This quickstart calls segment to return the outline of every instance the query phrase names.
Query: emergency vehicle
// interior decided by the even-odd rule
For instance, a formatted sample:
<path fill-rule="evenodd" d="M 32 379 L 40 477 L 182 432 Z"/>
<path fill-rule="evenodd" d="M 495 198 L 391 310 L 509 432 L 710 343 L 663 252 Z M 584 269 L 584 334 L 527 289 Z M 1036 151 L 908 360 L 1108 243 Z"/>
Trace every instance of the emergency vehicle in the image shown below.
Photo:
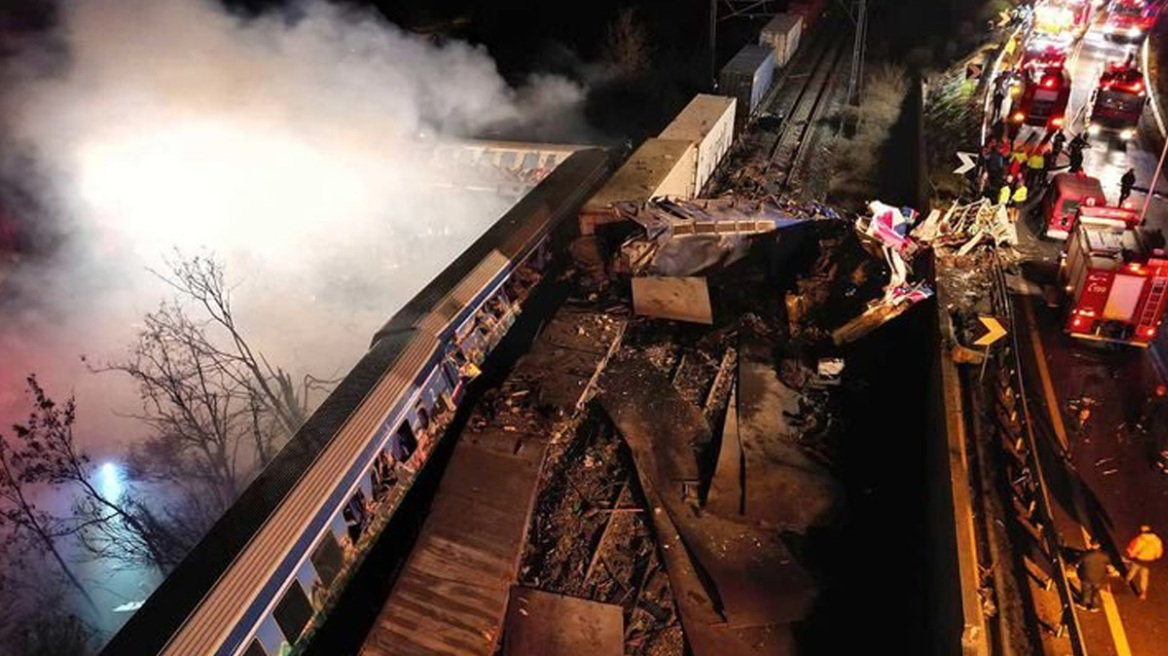
<path fill-rule="evenodd" d="M 1096 178 L 1079 173 L 1061 173 L 1052 177 L 1049 187 L 1043 200 L 1042 213 L 1045 229 L 1045 234 L 1048 238 L 1066 239 L 1077 216 L 1083 207 L 1102 207 L 1107 204 L 1100 181 Z"/>
<path fill-rule="evenodd" d="M 1019 75 L 1021 88 L 1011 114 L 1011 121 L 1016 125 L 1022 124 L 1044 128 L 1062 127 L 1071 91 L 1071 78 L 1062 67 L 1042 70 L 1022 70 Z"/>
<path fill-rule="evenodd" d="M 1147 347 L 1156 334 L 1162 320 L 1168 286 L 1168 256 L 1164 249 L 1164 239 L 1160 232 L 1144 232 L 1115 219 L 1082 217 L 1076 224 L 1063 252 L 1059 275 L 1067 301 L 1067 315 L 1065 329 L 1071 336 L 1084 339 L 1123 343 Z"/>
<path fill-rule="evenodd" d="M 1089 103 L 1088 134 L 1094 136 L 1105 130 L 1115 132 L 1123 142 L 1134 138 L 1141 117 L 1148 99 L 1142 72 L 1134 63 L 1118 63 L 1109 65 L 1102 75 Z"/>
<path fill-rule="evenodd" d="M 1029 41 L 1026 46 L 1019 67 L 1023 71 L 1032 71 L 1045 72 L 1046 69 L 1063 67 L 1067 57 L 1067 48 L 1043 41 Z"/>
<path fill-rule="evenodd" d="M 1061 2 L 1048 1 L 1038 4 L 1034 10 L 1032 27 L 1028 39 L 1065 47 L 1069 46 L 1078 34 L 1077 29 L 1076 13 Z"/>
<path fill-rule="evenodd" d="M 1159 11 L 1159 3 L 1154 1 L 1148 2 L 1141 0 L 1112 0 L 1107 9 L 1107 15 L 1103 28 L 1104 37 L 1109 40 L 1124 43 L 1140 43 L 1153 27 L 1157 19 Z"/>

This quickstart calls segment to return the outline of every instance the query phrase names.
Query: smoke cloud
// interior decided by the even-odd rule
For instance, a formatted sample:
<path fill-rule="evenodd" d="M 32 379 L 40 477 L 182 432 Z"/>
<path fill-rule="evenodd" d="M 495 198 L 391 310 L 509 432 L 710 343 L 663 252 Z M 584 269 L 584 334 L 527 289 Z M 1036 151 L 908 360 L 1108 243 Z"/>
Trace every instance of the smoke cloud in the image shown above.
<path fill-rule="evenodd" d="M 234 303 L 251 340 L 272 361 L 300 374 L 340 375 L 361 355 L 375 329 L 494 221 L 515 200 L 466 189 L 497 184 L 492 172 L 466 170 L 435 159 L 430 148 L 442 140 L 525 130 L 533 139 L 578 140 L 586 134 L 579 112 L 584 90 L 563 77 L 536 77 L 521 89 L 509 88 L 484 50 L 464 43 L 435 44 L 404 32 L 374 15 L 320 2 L 300 3 L 295 13 L 241 19 L 208 0 L 75 0 L 62 5 L 57 30 L 38 50 L 26 50 L 6 67 L 0 164 L 5 188 L 23 195 L 7 194 L 7 210 L 26 224 L 35 215 L 38 232 L 56 235 L 55 248 L 0 266 L 0 412 L 5 424 L 24 413 L 23 376 L 35 371 L 54 395 L 77 392 L 82 432 L 99 451 L 134 438 L 138 423 L 118 416 L 139 409 L 129 382 L 87 373 L 78 356 L 115 361 L 136 335 L 137 321 L 170 293 L 150 272 L 175 253 L 210 251 L 224 261 L 235 288 Z"/>

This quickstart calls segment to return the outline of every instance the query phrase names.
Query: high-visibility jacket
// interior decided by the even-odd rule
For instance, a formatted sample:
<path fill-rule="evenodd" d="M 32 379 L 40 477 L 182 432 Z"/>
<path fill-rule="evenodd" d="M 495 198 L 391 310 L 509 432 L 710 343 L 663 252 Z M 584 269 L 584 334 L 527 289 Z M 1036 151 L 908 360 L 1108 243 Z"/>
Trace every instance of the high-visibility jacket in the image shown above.
<path fill-rule="evenodd" d="M 1040 170 L 1045 168 L 1045 156 L 1041 153 L 1033 153 L 1028 160 L 1028 167 L 1033 170 Z"/>
<path fill-rule="evenodd" d="M 1009 185 L 1005 185 L 1001 187 L 999 192 L 998 203 L 1002 205 L 1008 203 L 1011 197 L 1011 189 Z"/>
<path fill-rule="evenodd" d="M 1150 562 L 1160 559 L 1163 555 L 1163 544 L 1160 538 L 1153 533 L 1139 533 L 1127 546 L 1127 556 L 1133 560 L 1145 562 Z"/>
<path fill-rule="evenodd" d="M 1012 160 L 1016 161 L 1020 163 L 1025 163 L 1028 158 L 1027 154 L 1023 149 L 1018 149 L 1013 152 L 1012 156 Z"/>
<path fill-rule="evenodd" d="M 1015 204 L 1020 204 L 1026 202 L 1028 195 L 1028 189 L 1024 184 L 1020 184 L 1013 192 L 1012 199 Z"/>

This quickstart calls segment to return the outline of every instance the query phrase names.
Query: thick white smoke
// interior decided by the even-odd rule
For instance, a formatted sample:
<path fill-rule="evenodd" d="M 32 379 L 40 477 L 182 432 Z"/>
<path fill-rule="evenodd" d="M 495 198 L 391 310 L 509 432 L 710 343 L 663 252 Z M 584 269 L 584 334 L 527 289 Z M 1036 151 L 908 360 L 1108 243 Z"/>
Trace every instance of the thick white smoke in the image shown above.
<path fill-rule="evenodd" d="M 130 385 L 86 372 L 77 356 L 114 360 L 135 336 L 135 323 L 168 294 L 148 270 L 174 251 L 212 251 L 225 261 L 243 324 L 268 358 L 299 373 L 338 376 L 361 355 L 373 331 L 507 208 L 509 200 L 457 188 L 492 183 L 480 174 L 434 163 L 429 147 L 436 141 L 528 125 L 545 138 L 547 126 L 575 128 L 582 90 L 567 80 L 544 76 L 517 90 L 508 87 L 483 49 L 456 42 L 438 47 L 368 14 L 319 2 L 301 3 L 297 13 L 243 20 L 208 0 L 74 0 L 63 7 L 58 35 L 68 57 L 50 74 L 30 62 L 53 61 L 32 53 L 14 62 L 3 98 L 5 176 L 32 176 L 32 169 L 13 169 L 14 155 L 28 156 L 43 175 L 14 181 L 32 191 L 65 241 L 49 262 L 33 257 L 0 271 L 0 416 L 5 424 L 25 407 L 21 379 L 34 370 L 57 396 L 73 388 L 77 394 L 83 431 L 105 446 L 133 436 L 138 424 L 114 416 L 138 410 Z"/>

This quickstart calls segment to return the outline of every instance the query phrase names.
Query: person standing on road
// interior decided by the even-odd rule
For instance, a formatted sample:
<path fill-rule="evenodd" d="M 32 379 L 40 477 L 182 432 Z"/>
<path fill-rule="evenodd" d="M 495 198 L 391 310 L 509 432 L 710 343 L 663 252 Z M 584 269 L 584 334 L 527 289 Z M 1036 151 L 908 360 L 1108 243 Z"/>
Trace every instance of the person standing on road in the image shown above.
<path fill-rule="evenodd" d="M 1130 586 L 1134 580 L 1136 583 L 1133 589 L 1141 600 L 1146 600 L 1150 573 L 1149 566 L 1163 556 L 1163 544 L 1161 538 L 1151 531 L 1151 526 L 1141 524 L 1139 533 L 1127 544 L 1126 555 L 1129 560 L 1127 573 L 1125 580 Z"/>
<path fill-rule="evenodd" d="M 1109 556 L 1101 550 L 1099 542 L 1091 538 L 1087 545 L 1087 549 L 1078 560 L 1076 569 L 1080 583 L 1080 602 L 1089 611 L 1094 612 L 1099 610 L 1102 589 L 1106 586 L 1108 577 Z"/>
<path fill-rule="evenodd" d="M 1124 202 L 1131 194 L 1133 188 L 1136 181 L 1136 177 L 1133 168 L 1129 168 L 1127 172 L 1121 177 L 1121 193 L 1119 199 L 1119 205 L 1122 206 Z"/>
<path fill-rule="evenodd" d="M 1043 153 L 1043 146 L 1039 145 L 1034 148 L 1029 155 L 1027 162 L 1028 175 L 1027 180 L 1028 185 L 1036 189 L 1040 187 L 1045 176 L 1046 164 L 1046 159 Z"/>
<path fill-rule="evenodd" d="M 1139 416 L 1135 424 L 1137 429 L 1143 432 L 1152 432 L 1156 416 L 1168 398 L 1168 387 L 1164 384 L 1158 384 L 1152 394 L 1149 394 L 1145 399 Z"/>
<path fill-rule="evenodd" d="M 1051 141 L 1050 168 L 1057 166 L 1057 160 L 1063 149 L 1066 137 L 1064 132 L 1060 129 L 1056 129 Z"/>
<path fill-rule="evenodd" d="M 1002 106 L 1005 98 L 1005 94 L 1001 84 L 996 84 L 992 98 L 992 120 L 996 121 L 1001 115 Z"/>
<path fill-rule="evenodd" d="M 1070 164 L 1069 173 L 1078 173 L 1083 171 L 1083 161 L 1084 157 L 1081 149 L 1077 149 L 1072 147 L 1069 151 L 1069 158 Z"/>
<path fill-rule="evenodd" d="M 997 199 L 997 203 L 1002 206 L 1008 206 L 1013 192 L 1013 178 L 1007 175 L 999 190 Z"/>
<path fill-rule="evenodd" d="M 1028 188 L 1024 179 L 1019 179 L 1012 193 L 1010 200 L 1010 220 L 1016 223 L 1019 217 L 1021 208 L 1028 199 Z"/>

